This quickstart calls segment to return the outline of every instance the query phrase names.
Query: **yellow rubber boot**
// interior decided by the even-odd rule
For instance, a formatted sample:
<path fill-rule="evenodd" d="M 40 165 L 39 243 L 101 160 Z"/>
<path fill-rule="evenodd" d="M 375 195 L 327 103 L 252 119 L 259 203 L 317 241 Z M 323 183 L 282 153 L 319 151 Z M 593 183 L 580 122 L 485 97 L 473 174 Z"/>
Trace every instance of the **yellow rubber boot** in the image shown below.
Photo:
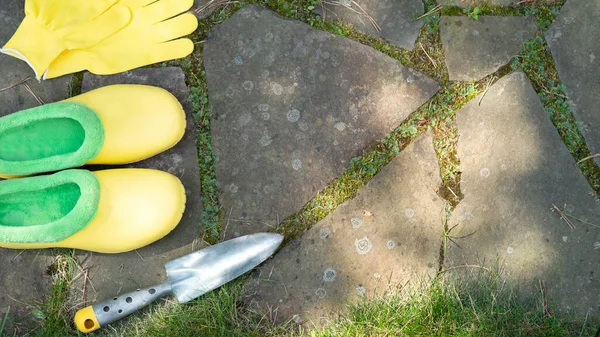
<path fill-rule="evenodd" d="M 19 249 L 33 249 L 58 247 L 79 249 L 103 253 L 118 253 L 130 251 L 150 244 L 164 237 L 175 228 L 180 221 L 185 208 L 186 198 L 184 187 L 177 177 L 162 171 L 147 169 L 115 169 L 92 172 L 83 170 L 67 170 L 52 175 L 9 180 L 0 182 L 0 247 Z"/>
<path fill-rule="evenodd" d="M 77 167 L 87 164 L 128 164 L 152 157 L 176 145 L 184 135 L 186 126 L 186 117 L 181 105 L 173 95 L 161 88 L 143 85 L 113 85 L 100 88 L 66 100 L 14 113 L 0 118 L 0 178 L 10 178 L 16 176 L 26 176 L 44 172 L 50 172 Z"/>
<path fill-rule="evenodd" d="M 169 92 L 161 88 L 142 85 L 113 85 L 100 88 L 66 100 L 85 104 L 97 113 L 104 127 L 104 143 L 99 153 L 95 158 L 88 160 L 85 164 L 128 164 L 146 159 L 164 151 L 176 145 L 184 135 L 186 126 L 186 118 L 184 110 L 178 100 Z"/>

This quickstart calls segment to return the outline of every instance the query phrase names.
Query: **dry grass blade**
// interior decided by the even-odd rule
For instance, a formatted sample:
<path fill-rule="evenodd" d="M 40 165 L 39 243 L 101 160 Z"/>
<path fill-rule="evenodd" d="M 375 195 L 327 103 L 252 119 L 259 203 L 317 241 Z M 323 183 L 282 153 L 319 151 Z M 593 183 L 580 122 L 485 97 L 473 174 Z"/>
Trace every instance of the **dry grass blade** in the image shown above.
<path fill-rule="evenodd" d="M 420 16 L 415 19 L 415 21 L 423 18 L 434 13 L 435 12 L 439 11 L 442 7 L 441 3 L 440 5 L 439 3 L 438 5 L 434 7 L 434 8 Z"/>
<path fill-rule="evenodd" d="M 548 303 L 547 294 L 544 282 L 542 280 L 538 280 L 540 288 L 542 299 L 542 304 L 544 312 L 545 315 L 549 317 L 551 316 L 551 312 L 550 312 Z"/>
<path fill-rule="evenodd" d="M 353 1 L 349 4 L 347 4 L 338 0 L 337 0 L 329 2 L 327 1 L 322 2 L 325 4 L 328 4 L 336 6 L 342 6 L 353 12 L 353 13 L 367 17 L 377 32 L 381 32 L 381 28 L 372 16 L 365 10 L 357 2 Z M 352 3 L 353 4 L 361 11 L 354 10 L 351 6 Z"/>
<path fill-rule="evenodd" d="M 435 68 L 437 69 L 438 67 L 436 62 L 432 59 L 423 46 L 421 42 L 419 42 L 419 44 L 422 50 L 425 54 L 434 67 Z M 455 193 L 453 192 L 452 192 L 453 194 Z M 456 195 L 455 196 L 456 198 Z"/>
<path fill-rule="evenodd" d="M 208 9 L 214 8 L 219 6 L 232 4 L 239 3 L 239 1 L 219 0 L 211 0 L 205 4 L 194 11 L 195 13 L 199 13 Z"/>
<path fill-rule="evenodd" d="M 25 88 L 36 100 L 40 105 L 44 105 L 45 104 L 43 100 L 38 95 L 34 93 L 30 86 L 26 83 L 23 84 Z"/>
<path fill-rule="evenodd" d="M 585 224 L 589 225 L 593 227 L 600 228 L 600 225 L 597 225 L 593 223 L 589 222 L 574 216 L 573 215 L 563 211 L 563 215 L 564 214 L 570 218 L 574 219 L 584 224 Z"/>
<path fill-rule="evenodd" d="M 380 26 L 377 23 L 373 17 L 356 2 L 354 1 L 351 2 L 356 5 L 371 22 L 377 32 L 381 32 L 382 31 Z"/>
<path fill-rule="evenodd" d="M 483 93 L 482 94 L 480 99 L 478 103 L 478 106 L 480 106 L 482 101 L 489 89 L 492 83 L 496 78 L 495 76 L 492 76 L 489 80 L 486 85 L 486 87 Z"/>
<path fill-rule="evenodd" d="M 596 154 L 595 154 L 584 158 L 578 161 L 576 164 L 577 165 L 581 164 L 581 163 L 593 158 L 600 157 L 600 153 Z"/>
<path fill-rule="evenodd" d="M 334 0 L 335 1 L 323 1 L 323 4 L 326 4 L 334 6 L 341 6 L 346 8 L 356 14 L 361 15 L 362 15 L 362 13 L 354 9 L 348 5 L 338 1 Z M 337 14 L 330 9 L 326 9 L 329 11 L 332 11 L 333 13 L 337 15 Z"/>
<path fill-rule="evenodd" d="M 30 76 L 28 76 L 23 79 L 15 83 L 10 85 L 7 87 L 0 89 L 0 93 L 1 92 L 8 90 L 21 84 L 24 83 L 30 79 Z"/>
<path fill-rule="evenodd" d="M 484 267 L 477 265 L 473 265 L 465 264 L 463 265 L 455 266 L 439 271 L 438 274 L 439 275 L 455 269 L 470 268 L 472 268 L 481 269 L 486 271 L 491 274 L 489 275 L 493 275 L 493 274 L 492 270 L 486 267 Z"/>
<path fill-rule="evenodd" d="M 554 209 L 558 212 L 561 218 L 562 219 L 566 222 L 571 229 L 575 229 L 576 228 L 574 224 L 573 223 L 561 209 L 556 206 L 557 205 L 552 204 Z"/>

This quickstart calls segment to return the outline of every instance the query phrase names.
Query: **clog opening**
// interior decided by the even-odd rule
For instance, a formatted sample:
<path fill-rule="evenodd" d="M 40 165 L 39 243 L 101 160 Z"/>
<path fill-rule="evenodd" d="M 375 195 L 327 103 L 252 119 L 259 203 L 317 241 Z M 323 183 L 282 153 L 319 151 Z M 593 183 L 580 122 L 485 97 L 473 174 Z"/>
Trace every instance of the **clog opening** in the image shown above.
<path fill-rule="evenodd" d="M 81 191 L 79 185 L 75 183 L 65 183 L 60 185 L 38 190 L 0 195 L 0 227 L 4 226 L 13 227 L 23 227 L 38 226 L 48 224 L 58 220 L 64 217 L 72 211 L 81 196 Z"/>
<path fill-rule="evenodd" d="M 16 162 L 37 160 L 75 152 L 82 146 L 85 138 L 85 131 L 82 125 L 76 120 L 69 118 L 49 118 L 29 123 L 23 126 L 11 128 L 0 133 L 0 159 L 9 162 Z"/>

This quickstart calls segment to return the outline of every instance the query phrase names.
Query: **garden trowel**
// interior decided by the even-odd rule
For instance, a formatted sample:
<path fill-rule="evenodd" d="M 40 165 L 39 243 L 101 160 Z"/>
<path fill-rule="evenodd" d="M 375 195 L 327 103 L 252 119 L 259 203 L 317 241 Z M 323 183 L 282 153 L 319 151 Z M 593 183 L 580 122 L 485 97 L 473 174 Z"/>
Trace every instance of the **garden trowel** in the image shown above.
<path fill-rule="evenodd" d="M 122 318 L 166 295 L 173 294 L 180 303 L 185 303 L 219 287 L 240 276 L 257 266 L 274 253 L 281 243 L 284 237 L 280 234 L 266 233 L 258 233 L 229 240 L 176 259 L 165 264 L 167 281 L 163 284 L 127 293 L 92 305 L 78 311 L 75 315 L 75 324 L 80 331 L 87 333 L 98 329 Z"/>

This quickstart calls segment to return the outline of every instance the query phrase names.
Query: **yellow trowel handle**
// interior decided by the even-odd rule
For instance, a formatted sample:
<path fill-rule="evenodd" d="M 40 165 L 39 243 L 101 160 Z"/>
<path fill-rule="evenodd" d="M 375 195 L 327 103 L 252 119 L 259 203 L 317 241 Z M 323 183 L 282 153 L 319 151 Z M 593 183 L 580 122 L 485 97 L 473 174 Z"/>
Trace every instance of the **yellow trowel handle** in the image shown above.
<path fill-rule="evenodd" d="M 75 314 L 74 321 L 77 329 L 84 333 L 88 333 L 97 330 L 126 316 L 146 306 L 155 300 L 171 293 L 172 289 L 169 283 L 143 289 L 138 289 L 135 291 L 120 295 L 111 299 L 106 300 L 87 307 L 80 310 Z"/>

